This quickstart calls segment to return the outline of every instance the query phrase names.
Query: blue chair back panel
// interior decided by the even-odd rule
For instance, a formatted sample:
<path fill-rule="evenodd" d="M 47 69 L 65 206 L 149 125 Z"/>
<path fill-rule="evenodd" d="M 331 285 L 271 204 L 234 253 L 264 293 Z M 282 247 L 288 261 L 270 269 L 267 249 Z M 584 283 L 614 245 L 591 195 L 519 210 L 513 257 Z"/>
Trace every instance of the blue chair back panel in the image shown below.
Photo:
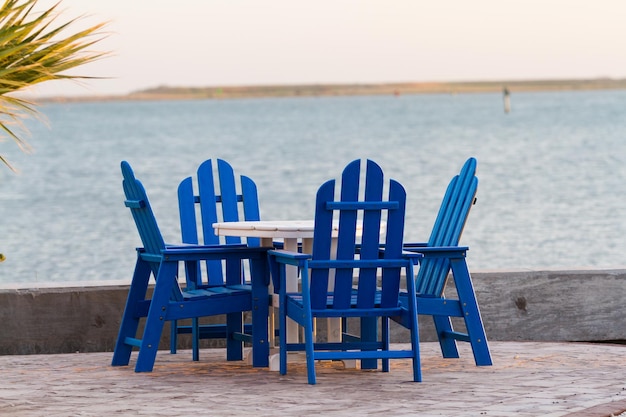
<path fill-rule="evenodd" d="M 123 188 L 126 196 L 125 205 L 130 208 L 131 212 L 144 247 L 141 256 L 147 259 L 153 259 L 147 262 L 149 262 L 153 275 L 156 279 L 162 256 L 161 251 L 165 249 L 165 243 L 150 205 L 145 189 L 140 181 L 136 179 L 130 166 L 126 161 L 122 161 L 121 166 L 123 178 Z M 183 296 L 180 288 L 177 283 L 173 286 L 172 297 L 175 300 L 182 300 Z"/>
<path fill-rule="evenodd" d="M 200 240 L 198 232 L 202 230 L 202 243 L 206 245 L 223 243 L 232 244 L 242 243 L 240 237 L 227 236 L 222 243 L 220 237 L 216 235 L 212 226 L 215 222 L 231 222 L 243 220 L 252 221 L 260 220 L 257 186 L 249 177 L 241 176 L 241 193 L 237 192 L 235 173 L 229 163 L 217 158 L 217 180 L 214 175 L 212 160 L 207 160 L 200 165 L 197 171 L 198 193 L 195 195 L 192 177 L 185 178 L 179 186 L 178 193 L 182 238 L 185 243 L 199 244 Z M 221 261 L 207 261 L 208 285 L 222 285 L 224 280 Z M 247 238 L 248 246 L 259 247 L 260 243 L 260 238 Z M 238 204 L 242 204 L 242 219 Z M 197 204 L 199 204 L 199 220 L 197 216 Z M 201 230 L 198 226 L 198 220 L 201 224 Z"/>
<path fill-rule="evenodd" d="M 340 200 L 335 202 L 335 180 L 330 180 L 321 186 L 317 194 L 313 245 L 312 262 L 335 259 L 339 261 L 345 261 L 345 267 L 336 268 L 332 309 L 349 309 L 355 296 L 357 308 L 397 307 L 398 301 L 400 274 L 400 267 L 383 268 L 383 279 L 382 295 L 378 299 L 376 294 L 377 272 L 381 264 L 376 262 L 379 258 L 381 242 L 381 226 L 383 218 L 383 212 L 387 212 L 386 219 L 386 236 L 384 258 L 401 259 L 406 194 L 403 187 L 394 180 L 390 180 L 389 201 L 383 201 L 383 174 L 381 168 L 372 161 L 367 161 L 363 202 L 359 200 L 361 161 L 355 160 L 346 167 L 342 175 Z M 313 268 L 311 274 L 310 292 L 312 309 L 326 309 L 329 277 L 329 270 L 324 268 Z M 339 211 L 339 225 L 336 254 L 331 253 L 334 211 Z M 358 284 L 355 292 L 353 286 L 354 268 L 359 268 Z M 358 244 L 360 256 L 354 260 Z M 361 231 L 357 228 L 361 219 Z M 358 213 L 363 212 L 362 218 Z M 359 232 L 361 237 L 357 239 Z"/>
<path fill-rule="evenodd" d="M 475 176 L 476 166 L 475 158 L 469 158 L 458 175 L 453 178 L 448 186 L 445 194 L 428 243 L 428 247 L 447 246 L 457 246 L 468 217 L 471 207 L 474 203 L 479 179 Z M 416 282 L 416 287 L 419 294 L 424 295 L 440 296 L 443 292 L 450 267 L 450 261 L 446 258 L 425 258 L 421 262 Z"/>
<path fill-rule="evenodd" d="M 123 188 L 126 196 L 125 205 L 130 208 L 132 215 L 137 227 L 144 248 L 147 253 L 161 255 L 161 251 L 165 248 L 165 244 L 150 206 L 145 189 L 139 180 L 135 178 L 132 169 L 128 163 L 124 161 L 121 166 L 123 177 Z"/>

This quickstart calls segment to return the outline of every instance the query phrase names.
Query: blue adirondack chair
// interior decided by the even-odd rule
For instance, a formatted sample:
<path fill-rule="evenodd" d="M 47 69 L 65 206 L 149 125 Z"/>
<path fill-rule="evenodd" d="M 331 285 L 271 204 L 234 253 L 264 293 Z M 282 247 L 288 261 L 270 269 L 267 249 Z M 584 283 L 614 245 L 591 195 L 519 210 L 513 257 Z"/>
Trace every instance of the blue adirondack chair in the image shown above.
<path fill-rule="evenodd" d="M 388 201 L 383 198 L 383 172 L 374 161 L 367 160 L 363 201 L 359 200 L 361 161 L 356 159 L 343 170 L 340 197 L 335 199 L 335 179 L 322 184 L 317 193 L 312 255 L 273 249 L 269 253 L 272 277 L 279 292 L 279 327 L 285 330 L 287 316 L 304 328 L 305 343 L 288 343 L 282 333 L 280 339 L 280 373 L 287 373 L 287 352 L 306 350 L 308 383 L 316 384 L 315 360 L 341 360 L 350 359 L 375 360 L 382 359 L 383 371 L 389 371 L 389 359 L 409 358 L 413 360 L 414 381 L 421 381 L 418 339 L 418 330 L 413 268 L 422 256 L 415 253 L 404 255 L 402 249 L 406 194 L 404 188 L 396 181 L 390 179 Z M 362 338 L 344 337 L 341 342 L 314 343 L 313 319 L 319 317 L 345 318 L 350 317 L 361 318 Z M 411 332 L 411 350 L 390 350 L 388 325 L 390 318 L 401 321 Z M 302 292 L 287 294 L 285 282 L 285 265 L 298 265 L 301 276 Z M 339 222 L 336 253 L 331 253 L 333 222 L 337 217 Z M 400 283 L 404 277 L 408 291 L 404 304 L 399 302 Z M 371 330 L 379 316 L 383 327 L 381 337 Z M 381 220 L 386 220 L 386 242 L 381 242 Z M 382 289 L 377 288 L 377 273 L 382 272 Z M 358 270 L 358 285 L 353 291 L 353 276 Z M 329 273 L 334 271 L 334 281 L 329 289 Z M 357 220 L 362 222 L 359 243 Z M 386 245 L 384 251 L 380 251 L 380 244 Z"/>
<path fill-rule="evenodd" d="M 243 220 L 250 221 L 260 220 L 257 186 L 249 177 L 240 176 L 241 193 L 237 191 L 236 179 L 233 169 L 229 163 L 217 158 L 217 179 L 213 171 L 213 161 L 209 159 L 203 162 L 197 170 L 197 188 L 195 192 L 192 177 L 185 178 L 178 187 L 178 199 L 183 243 L 198 244 L 201 240 L 204 245 L 231 244 L 242 244 L 241 238 L 229 236 L 221 239 L 214 232 L 212 225 L 217 222 L 226 222 Z M 227 329 L 225 324 L 206 324 L 200 325 L 197 318 L 193 318 L 191 325 L 183 325 L 173 320 L 171 327 L 171 353 L 176 353 L 178 334 L 192 334 L 192 342 L 193 360 L 199 360 L 199 339 L 227 339 L 227 343 L 236 342 L 227 338 Z M 191 290 L 224 285 L 224 277 L 221 260 L 206 261 L 206 274 L 199 272 L 193 275 L 195 280 L 188 279 L 191 274 L 187 274 L 187 289 Z M 239 313 L 231 313 L 226 320 L 230 326 L 239 326 L 243 316 Z M 248 238 L 245 243 L 252 247 L 260 246 L 260 238 Z M 251 325 L 245 324 L 246 334 L 251 334 Z M 236 356 L 231 360 L 241 359 Z M 228 352 L 238 352 L 236 349 Z"/>
<path fill-rule="evenodd" d="M 416 281 L 418 313 L 424 315 L 431 315 L 434 321 L 443 356 L 447 358 L 459 358 L 456 341 L 465 341 L 471 343 L 476 365 L 491 365 L 492 361 L 483 324 L 466 260 L 467 247 L 457 247 L 471 207 L 475 202 L 478 180 L 475 174 L 477 164 L 475 158 L 469 158 L 465 163 L 460 173 L 453 178 L 448 185 L 428 243 L 408 243 L 404 245 L 405 250 L 421 253 L 424 257 L 421 261 Z M 446 298 L 444 291 L 450 270 L 452 272 L 459 299 Z M 466 328 L 465 332 L 454 331 L 450 317 L 462 317 Z M 410 297 L 407 302 L 412 302 Z"/>
<path fill-rule="evenodd" d="M 244 334 L 241 327 L 228 329 L 228 338 L 239 342 L 229 345 L 227 349 L 235 351 L 228 356 L 242 357 L 243 340 L 251 340 L 253 348 L 253 366 L 269 366 L 269 348 L 267 326 L 269 304 L 268 299 L 269 274 L 267 262 L 267 248 L 249 247 L 242 245 L 166 245 L 159 229 L 143 185 L 135 177 L 129 164 L 123 160 L 121 164 L 126 206 L 130 208 L 144 247 L 137 250 L 137 261 L 121 323 L 112 361 L 113 366 L 128 365 L 133 347 L 139 348 L 135 372 L 150 372 L 153 368 L 165 321 L 169 321 L 206 316 L 252 311 L 253 334 L 251 338 Z M 192 282 L 199 263 L 208 260 L 223 260 L 226 265 L 226 282 L 213 287 L 181 291 L 178 282 L 179 265 L 184 264 Z M 243 259 L 251 259 L 251 285 L 241 283 Z M 151 274 L 156 278 L 151 299 L 146 297 Z M 139 339 L 137 335 L 140 320 L 145 317 L 143 336 Z"/>

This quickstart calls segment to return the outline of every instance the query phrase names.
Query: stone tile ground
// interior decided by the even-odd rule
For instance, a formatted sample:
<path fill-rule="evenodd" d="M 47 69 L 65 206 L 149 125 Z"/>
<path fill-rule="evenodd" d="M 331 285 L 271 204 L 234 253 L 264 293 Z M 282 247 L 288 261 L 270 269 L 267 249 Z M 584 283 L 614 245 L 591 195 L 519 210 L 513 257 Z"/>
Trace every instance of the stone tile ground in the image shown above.
<path fill-rule="evenodd" d="M 413 383 L 409 360 L 393 361 L 390 373 L 344 369 L 341 363 L 323 362 L 317 364 L 318 385 L 307 385 L 305 366 L 301 363 L 292 363 L 286 376 L 264 369 L 255 369 L 241 362 L 226 362 L 224 349 L 202 350 L 200 362 L 192 362 L 189 350 L 172 356 L 167 351 L 159 352 L 154 372 L 136 374 L 131 367 L 110 367 L 111 353 L 15 356 L 0 356 L 0 416 L 202 416 L 206 415 L 229 416 L 249 415 L 260 416 L 437 416 L 572 416 L 603 416 L 618 415 L 626 410 L 626 345 L 514 342 L 491 342 L 494 365 L 490 367 L 475 367 L 469 346 L 461 345 L 461 359 L 442 359 L 436 343 L 421 344 L 423 383 Z"/>

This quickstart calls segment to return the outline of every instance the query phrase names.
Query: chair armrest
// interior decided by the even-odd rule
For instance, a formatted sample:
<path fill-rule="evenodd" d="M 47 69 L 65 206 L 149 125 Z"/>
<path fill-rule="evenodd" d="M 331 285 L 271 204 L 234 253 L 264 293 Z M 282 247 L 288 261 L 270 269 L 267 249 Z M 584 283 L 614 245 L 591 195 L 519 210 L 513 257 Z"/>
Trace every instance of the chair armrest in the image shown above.
<path fill-rule="evenodd" d="M 421 259 L 424 257 L 422 253 L 416 251 L 408 250 L 403 249 L 401 256 L 405 259 L 408 259 L 412 261 L 415 266 L 419 261 Z M 379 246 L 379 258 L 382 259 L 384 258 L 385 250 L 386 250 L 384 245 Z"/>
<path fill-rule="evenodd" d="M 273 245 L 275 249 L 281 250 L 284 249 L 284 242 L 280 241 L 273 241 Z M 297 246 L 298 246 L 298 251 L 301 252 L 302 250 L 302 244 L 300 241 Z"/>
<path fill-rule="evenodd" d="M 415 252 L 422 254 L 426 258 L 461 258 L 465 257 L 465 252 L 470 248 L 463 246 L 452 246 L 430 247 L 408 247 L 404 246 L 404 251 Z"/>
<path fill-rule="evenodd" d="M 206 248 L 225 247 L 232 248 L 247 247 L 248 245 L 240 243 L 225 244 L 221 244 L 201 245 L 199 244 L 187 243 L 169 244 L 165 243 L 166 249 L 175 249 L 198 248 Z"/>
<path fill-rule="evenodd" d="M 279 293 L 284 286 L 285 275 L 284 274 L 284 267 L 280 268 L 278 264 L 296 266 L 300 269 L 306 267 L 307 261 L 311 258 L 311 254 L 304 254 L 299 252 L 295 252 L 283 250 L 269 250 L 268 254 L 270 273 L 274 287 L 274 292 Z"/>
<path fill-rule="evenodd" d="M 231 245 L 202 245 L 180 246 L 174 246 L 166 247 L 161 253 L 167 261 L 192 261 L 222 259 L 248 259 L 258 257 L 267 253 L 271 248 L 267 247 L 249 247 L 245 245 L 237 244 Z"/>
<path fill-rule="evenodd" d="M 273 259 L 280 263 L 299 266 L 303 263 L 303 261 L 311 259 L 311 255 L 302 253 L 283 250 L 269 250 L 268 255 Z"/>
<path fill-rule="evenodd" d="M 412 248 L 427 247 L 428 245 L 428 243 L 424 242 L 410 242 L 408 243 L 404 243 L 403 246 L 405 248 Z"/>
<path fill-rule="evenodd" d="M 411 242 L 409 243 L 404 243 L 403 246 L 403 250 L 405 251 L 409 251 L 414 252 L 415 250 L 413 249 L 419 248 L 428 247 L 428 243 L 424 242 Z M 383 253 L 385 248 L 385 244 L 381 244 L 379 250 L 381 254 Z M 360 245 L 357 245 L 357 251 L 360 250 Z"/>
<path fill-rule="evenodd" d="M 402 257 L 408 259 L 412 261 L 414 265 L 418 263 L 420 259 L 421 259 L 425 256 L 421 253 L 417 252 L 406 251 L 402 251 Z"/>

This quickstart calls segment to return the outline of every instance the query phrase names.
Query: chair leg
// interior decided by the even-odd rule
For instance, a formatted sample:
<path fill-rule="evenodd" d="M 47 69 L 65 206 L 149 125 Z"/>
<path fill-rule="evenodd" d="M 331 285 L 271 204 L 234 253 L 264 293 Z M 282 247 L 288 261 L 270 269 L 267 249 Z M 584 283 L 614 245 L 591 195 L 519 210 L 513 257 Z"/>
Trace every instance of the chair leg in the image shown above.
<path fill-rule="evenodd" d="M 412 350 L 413 380 L 415 382 L 422 382 L 419 337 L 419 323 L 418 304 L 414 278 L 414 269 L 412 264 L 410 264 L 406 271 L 407 279 L 407 297 L 405 303 L 407 310 L 408 321 L 406 322 L 405 327 L 410 330 L 411 346 Z"/>
<path fill-rule="evenodd" d="M 267 257 L 263 256 L 260 260 L 255 260 L 250 262 L 251 274 L 256 277 L 263 276 L 267 277 L 267 281 L 256 279 L 252 279 L 252 324 L 253 328 L 252 335 L 252 343 L 253 367 L 268 367 L 270 347 L 268 331 L 269 307 L 269 272 L 268 268 Z"/>
<path fill-rule="evenodd" d="M 464 259 L 452 260 L 451 265 L 458 294 L 464 314 L 465 323 L 475 359 L 476 366 L 487 366 L 492 365 L 492 360 L 490 354 L 487 340 L 478 305 L 467 266 Z"/>
<path fill-rule="evenodd" d="M 369 317 L 365 318 L 361 318 L 361 341 L 368 341 L 372 342 L 377 340 L 378 334 L 378 319 L 375 317 Z M 361 369 L 377 369 L 378 365 L 376 359 L 361 359 Z"/>
<path fill-rule="evenodd" d="M 413 368 L 414 382 L 422 382 L 421 369 L 421 363 L 419 343 L 419 338 L 418 315 L 411 313 L 412 318 L 411 323 L 411 342 L 413 354 L 412 361 Z"/>
<path fill-rule="evenodd" d="M 198 318 L 192 318 L 191 331 L 192 329 L 192 361 L 199 361 L 199 349 L 200 335 L 199 322 Z"/>
<path fill-rule="evenodd" d="M 126 343 L 126 338 L 136 338 L 140 319 L 135 314 L 136 305 L 141 301 L 145 299 L 151 272 L 149 265 L 138 258 L 123 314 L 119 332 L 112 360 L 112 366 L 125 366 L 129 364 L 130 358 L 132 351 L 132 345 Z"/>
<path fill-rule="evenodd" d="M 144 331 L 135 368 L 135 372 L 151 372 L 153 368 L 163 329 L 169 306 L 169 301 L 176 278 L 176 274 L 178 266 L 176 262 L 162 262 L 157 275 L 155 288 L 146 320 Z"/>
<path fill-rule="evenodd" d="M 492 364 L 487 337 L 476 299 L 476 293 L 475 293 L 465 259 L 454 259 L 451 264 L 457 291 L 463 312 L 463 317 L 474 355 L 474 360 L 477 366 L 488 366 Z"/>
<path fill-rule="evenodd" d="M 453 331 L 453 330 L 450 318 L 447 316 L 440 316 L 434 315 L 433 319 L 435 327 L 438 337 L 442 354 L 444 358 L 459 358 L 459 354 L 456 342 L 456 340 L 450 337 L 445 336 Z"/>
<path fill-rule="evenodd" d="M 381 328 L 382 334 L 383 348 L 386 352 L 390 350 L 390 344 L 389 339 L 390 341 L 389 330 L 389 317 L 382 317 L 382 321 Z M 389 372 L 389 358 L 382 358 L 382 372 Z"/>
<path fill-rule="evenodd" d="M 305 322 L 304 329 L 305 345 L 307 368 L 308 383 L 312 385 L 316 385 L 315 361 L 314 346 L 314 342 L 313 319 L 310 315 L 310 312 L 306 312 Z"/>
<path fill-rule="evenodd" d="M 173 319 L 170 323 L 170 353 L 172 354 L 176 354 L 177 352 L 178 330 L 178 321 Z"/>
<path fill-rule="evenodd" d="M 226 334 L 227 356 L 227 361 L 238 361 L 243 359 L 243 342 L 233 338 L 233 334 L 243 332 L 243 315 L 240 313 L 231 313 L 227 314 Z"/>
<path fill-rule="evenodd" d="M 281 298 L 279 308 L 279 327 L 280 331 L 279 340 L 279 344 L 280 374 L 284 376 L 287 372 L 287 340 L 286 323 L 287 325 L 285 299 L 281 293 Z"/>

